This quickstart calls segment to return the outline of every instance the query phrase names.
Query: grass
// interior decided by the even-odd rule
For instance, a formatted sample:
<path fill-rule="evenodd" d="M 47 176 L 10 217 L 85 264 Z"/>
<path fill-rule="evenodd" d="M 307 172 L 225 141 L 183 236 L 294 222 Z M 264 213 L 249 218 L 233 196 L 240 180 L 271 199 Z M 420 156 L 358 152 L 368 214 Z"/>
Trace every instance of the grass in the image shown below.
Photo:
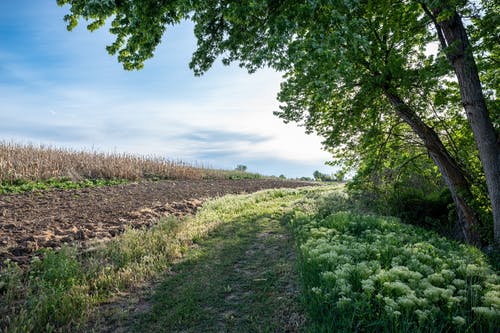
<path fill-rule="evenodd" d="M 296 285 L 296 275 L 294 267 L 293 242 L 287 230 L 280 222 L 280 213 L 271 204 L 265 209 L 260 205 L 252 209 L 252 214 L 246 213 L 212 232 L 209 238 L 197 242 L 197 247 L 190 251 L 182 262 L 174 266 L 167 277 L 156 289 L 151 301 L 151 309 L 136 318 L 132 331 L 165 332 L 285 332 L 296 331 L 303 323 Z"/>
<path fill-rule="evenodd" d="M 196 243 L 200 243 L 218 228 L 240 221 L 252 224 L 257 216 L 277 214 L 287 208 L 297 199 L 311 191 L 317 191 L 321 189 L 304 189 L 300 190 L 273 190 L 245 196 L 229 196 L 206 203 L 196 216 L 180 221 L 173 219 L 164 219 L 150 229 L 144 230 L 129 230 L 123 235 L 105 244 L 98 245 L 80 254 L 75 247 L 65 247 L 59 251 L 45 250 L 42 260 L 35 259 L 28 272 L 23 272 L 15 265 L 10 263 L 7 268 L 0 272 L 0 329 L 4 332 L 64 332 L 85 329 L 85 323 L 97 305 L 108 300 L 113 296 L 158 276 L 185 254 L 188 249 Z M 250 226 L 249 233 L 255 231 Z M 238 232 L 236 225 L 233 232 Z"/>
<path fill-rule="evenodd" d="M 0 142 L 0 183 L 5 192 L 12 188 L 18 190 L 17 183 L 30 184 L 25 186 L 31 188 L 42 187 L 55 180 L 60 180 L 64 183 L 70 180 L 76 184 L 89 180 L 100 182 L 104 180 L 110 181 L 117 180 L 127 180 L 131 181 L 142 180 L 179 179 L 228 179 L 261 178 L 259 174 L 250 173 L 233 170 L 219 170 L 193 165 L 180 161 L 174 161 L 155 156 L 139 156 L 130 154 L 106 153 L 94 151 L 90 152 L 44 146 L 26 145 L 4 142 Z"/>

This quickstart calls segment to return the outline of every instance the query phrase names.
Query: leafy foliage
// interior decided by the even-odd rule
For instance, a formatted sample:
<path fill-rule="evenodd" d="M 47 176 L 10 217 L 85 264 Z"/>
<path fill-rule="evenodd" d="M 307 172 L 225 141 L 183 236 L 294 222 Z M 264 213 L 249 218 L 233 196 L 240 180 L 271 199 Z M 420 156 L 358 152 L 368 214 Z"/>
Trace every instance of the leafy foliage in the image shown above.
<path fill-rule="evenodd" d="M 245 172 L 247 170 L 247 166 L 245 165 L 240 165 L 242 164 L 238 165 L 237 165 L 235 169 L 236 171 L 240 171 Z"/>
<path fill-rule="evenodd" d="M 127 183 L 129 180 L 113 179 L 110 180 L 106 179 L 101 179 L 76 181 L 66 178 L 53 178 L 43 181 L 32 181 L 20 179 L 16 179 L 15 181 L 5 181 L 0 184 L 0 194 L 28 192 L 34 191 L 54 189 L 75 189 L 98 186 L 107 186 Z"/>

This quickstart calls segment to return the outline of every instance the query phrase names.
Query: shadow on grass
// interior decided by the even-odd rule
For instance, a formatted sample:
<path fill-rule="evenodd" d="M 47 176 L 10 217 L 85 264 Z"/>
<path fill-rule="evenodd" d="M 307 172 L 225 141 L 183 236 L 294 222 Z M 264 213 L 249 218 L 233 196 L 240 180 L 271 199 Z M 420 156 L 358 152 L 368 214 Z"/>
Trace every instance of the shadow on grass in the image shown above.
<path fill-rule="evenodd" d="M 133 332 L 299 332 L 304 323 L 304 318 L 299 304 L 293 240 L 285 226 L 268 215 L 259 215 L 239 218 L 212 231 L 208 237 L 197 242 L 184 258 L 171 269 L 153 293 L 146 311 L 135 315 L 130 319 Z"/>

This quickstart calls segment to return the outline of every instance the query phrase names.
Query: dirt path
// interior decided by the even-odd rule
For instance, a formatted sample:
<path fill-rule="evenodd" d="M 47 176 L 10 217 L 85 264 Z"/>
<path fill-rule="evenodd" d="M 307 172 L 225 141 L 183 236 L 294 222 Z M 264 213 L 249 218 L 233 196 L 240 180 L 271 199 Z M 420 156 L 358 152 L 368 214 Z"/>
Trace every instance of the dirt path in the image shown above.
<path fill-rule="evenodd" d="M 101 318 L 94 329 L 98 332 L 234 332 L 242 333 L 247 332 L 300 332 L 304 325 L 305 319 L 300 306 L 296 273 L 294 268 L 295 262 L 294 246 L 290 235 L 286 229 L 278 220 L 265 216 L 259 216 L 251 219 L 243 219 L 220 228 L 213 233 L 210 238 L 201 241 L 191 249 L 185 258 L 168 272 L 163 282 L 157 283 L 151 296 L 146 301 L 137 299 L 135 295 L 128 295 L 125 300 L 107 306 L 108 315 Z"/>
<path fill-rule="evenodd" d="M 159 217 L 171 214 L 178 216 L 195 212 L 205 199 L 232 193 L 250 193 L 263 189 L 285 187 L 298 187 L 310 184 L 302 182 L 267 180 L 229 180 L 191 181 L 163 181 L 138 183 L 108 187 L 87 188 L 79 190 L 63 190 L 28 193 L 13 195 L 0 195 L 0 268 L 5 259 L 9 259 L 22 265 L 27 264 L 37 249 L 47 247 L 58 248 L 64 243 L 87 241 L 91 239 L 107 239 L 118 235 L 128 226 L 135 228 L 146 226 Z"/>

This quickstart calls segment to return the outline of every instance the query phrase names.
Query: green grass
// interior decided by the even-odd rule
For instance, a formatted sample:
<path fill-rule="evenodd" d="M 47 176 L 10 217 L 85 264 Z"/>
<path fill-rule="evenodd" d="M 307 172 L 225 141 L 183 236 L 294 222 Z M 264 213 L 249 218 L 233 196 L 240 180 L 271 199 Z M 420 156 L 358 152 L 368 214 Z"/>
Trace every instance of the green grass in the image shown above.
<path fill-rule="evenodd" d="M 17 179 L 13 181 L 4 181 L 0 183 L 0 194 L 29 192 L 56 189 L 75 189 L 100 186 L 107 186 L 127 183 L 127 180 L 117 179 L 97 179 L 93 180 L 87 179 L 80 181 L 74 181 L 67 178 L 53 178 L 46 180 L 34 181 L 21 179 Z"/>
<path fill-rule="evenodd" d="M 303 323 L 297 292 L 293 250 L 293 242 L 287 230 L 280 222 L 281 215 L 278 203 L 288 204 L 286 200 L 259 203 L 212 232 L 209 238 L 199 241 L 182 262 L 174 266 L 169 274 L 156 290 L 151 300 L 152 306 L 151 310 L 136 318 L 133 331 L 164 332 L 283 332 L 296 331 Z"/>

